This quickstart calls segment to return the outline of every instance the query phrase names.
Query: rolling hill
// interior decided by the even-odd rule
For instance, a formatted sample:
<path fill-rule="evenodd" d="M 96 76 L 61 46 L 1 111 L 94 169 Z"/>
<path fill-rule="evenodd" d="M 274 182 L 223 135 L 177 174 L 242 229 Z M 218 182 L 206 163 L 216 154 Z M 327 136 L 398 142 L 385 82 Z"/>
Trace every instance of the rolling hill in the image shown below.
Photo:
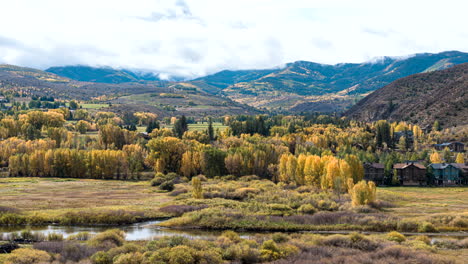
<path fill-rule="evenodd" d="M 107 83 L 77 81 L 48 72 L 30 68 L 0 64 L 0 93 L 5 96 L 12 97 L 22 97 L 21 101 L 34 96 L 51 96 L 57 99 L 66 100 L 74 99 L 79 101 L 109 104 L 110 107 L 102 109 L 107 111 L 126 112 L 148 111 L 156 113 L 160 116 L 177 116 L 183 114 L 196 117 L 203 116 L 220 116 L 228 114 L 254 114 L 260 112 L 256 109 L 233 101 L 228 98 L 211 94 L 201 90 L 189 84 L 170 83 L 165 81 L 149 81 L 143 82 Z"/>
<path fill-rule="evenodd" d="M 412 75 L 398 80 L 372 93 L 360 101 L 344 114 L 351 118 L 363 121 L 374 121 L 383 119 L 392 120 L 403 120 L 420 124 L 422 127 L 433 124 L 435 120 L 439 121 L 443 127 L 448 127 L 468 124 L 468 63 L 466 63 L 443 70 Z"/>

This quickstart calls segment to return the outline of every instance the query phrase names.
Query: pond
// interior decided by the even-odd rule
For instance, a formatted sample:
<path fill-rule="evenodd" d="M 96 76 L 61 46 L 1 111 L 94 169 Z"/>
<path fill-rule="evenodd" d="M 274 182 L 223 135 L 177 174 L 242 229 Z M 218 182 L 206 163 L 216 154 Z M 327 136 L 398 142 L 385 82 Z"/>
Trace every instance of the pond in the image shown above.
<path fill-rule="evenodd" d="M 74 235 L 81 232 L 88 232 L 92 234 L 102 232 L 111 229 L 117 228 L 125 232 L 127 240 L 149 240 L 153 238 L 165 236 L 175 236 L 173 235 L 185 236 L 189 238 L 204 238 L 218 236 L 222 232 L 214 231 L 186 230 L 182 231 L 163 228 L 159 228 L 153 225 L 163 222 L 161 221 L 148 221 L 128 225 L 112 226 L 62 226 L 58 225 L 38 226 L 32 226 L 27 228 L 34 233 L 41 233 L 47 236 L 50 233 L 62 234 L 66 238 L 71 235 Z M 26 229 L 24 226 L 17 226 L 13 227 L 0 227 L 0 241 L 2 232 L 4 237 L 12 233 L 20 232 Z"/>
<path fill-rule="evenodd" d="M 126 239 L 131 241 L 138 240 L 150 240 L 154 238 L 165 236 L 184 236 L 192 239 L 207 238 L 219 236 L 222 232 L 218 230 L 182 230 L 166 228 L 160 228 L 155 225 L 165 220 L 158 220 L 156 221 L 147 221 L 128 225 L 112 226 L 62 226 L 58 225 L 38 226 L 33 226 L 26 228 L 35 233 L 40 233 L 47 236 L 50 233 L 62 234 L 66 238 L 71 235 L 74 235 L 81 232 L 88 232 L 93 234 L 105 231 L 109 229 L 113 229 L 118 228 L 126 233 Z M 423 234 L 433 238 L 448 238 L 461 239 L 468 237 L 468 233 L 464 232 L 457 232 L 455 233 L 427 233 Z M 2 240 L 2 232 L 4 237 L 10 234 L 20 232 L 26 229 L 24 226 L 8 227 L 0 227 L 0 240 Z M 345 231 L 315 231 L 314 233 L 326 235 L 335 234 L 346 234 L 351 232 Z M 270 234 L 274 232 L 255 232 L 241 232 L 239 233 L 241 237 L 246 238 L 255 234 Z M 406 235 L 418 235 L 418 233 L 402 233 Z M 378 232 L 363 232 L 366 234 L 378 234 Z"/>

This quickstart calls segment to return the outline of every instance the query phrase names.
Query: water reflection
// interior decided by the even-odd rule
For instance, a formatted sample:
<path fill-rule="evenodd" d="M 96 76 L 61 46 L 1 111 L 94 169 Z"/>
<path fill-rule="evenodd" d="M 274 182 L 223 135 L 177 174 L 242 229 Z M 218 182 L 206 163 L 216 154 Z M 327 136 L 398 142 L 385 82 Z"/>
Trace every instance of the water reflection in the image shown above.
<path fill-rule="evenodd" d="M 198 230 L 190 231 L 173 230 L 169 229 L 159 228 L 153 225 L 163 222 L 161 221 L 149 221 L 129 225 L 113 226 L 60 226 L 56 225 L 42 226 L 32 226 L 28 229 L 35 233 L 41 233 L 47 236 L 50 233 L 62 234 L 66 238 L 81 232 L 88 232 L 93 234 L 105 231 L 109 229 L 117 228 L 123 230 L 126 234 L 126 240 L 150 240 L 153 238 L 165 236 L 172 236 L 176 235 L 183 236 L 190 238 L 207 238 L 219 235 L 222 232 L 212 231 L 202 231 Z M 22 226 L 20 227 L 0 227 L 0 235 L 7 236 L 13 233 L 20 232 L 26 228 Z"/>

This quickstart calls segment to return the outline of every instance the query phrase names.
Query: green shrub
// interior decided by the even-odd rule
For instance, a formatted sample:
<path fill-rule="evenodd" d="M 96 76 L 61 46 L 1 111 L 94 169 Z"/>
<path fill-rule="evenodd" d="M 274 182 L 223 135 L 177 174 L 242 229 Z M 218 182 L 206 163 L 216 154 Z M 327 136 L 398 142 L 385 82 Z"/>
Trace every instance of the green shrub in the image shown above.
<path fill-rule="evenodd" d="M 224 231 L 221 236 L 228 238 L 229 240 L 235 243 L 237 243 L 241 241 L 241 238 L 240 237 L 236 232 L 228 230 L 229 231 Z"/>
<path fill-rule="evenodd" d="M 159 186 L 167 180 L 163 177 L 156 177 L 152 179 L 150 183 L 151 183 L 151 186 L 156 187 L 154 186 Z"/>
<path fill-rule="evenodd" d="M 22 248 L 14 250 L 8 256 L 5 261 L 5 264 L 32 264 L 47 263 L 49 262 L 51 258 L 49 254 L 45 251 L 27 248 Z"/>
<path fill-rule="evenodd" d="M 433 224 L 429 222 L 423 222 L 419 224 L 418 232 L 435 232 L 437 231 Z"/>
<path fill-rule="evenodd" d="M 272 236 L 272 240 L 277 243 L 283 243 L 288 241 L 289 239 L 289 238 L 286 234 L 280 233 L 274 233 Z"/>
<path fill-rule="evenodd" d="M 196 261 L 196 252 L 193 248 L 183 245 L 179 246 L 177 246 L 169 250 L 168 256 L 169 264 L 194 264 Z"/>
<path fill-rule="evenodd" d="M 118 229 L 112 229 L 98 234 L 92 238 L 89 242 L 90 245 L 95 246 L 101 246 L 102 244 L 109 243 L 115 246 L 122 246 L 125 240 L 125 233 L 122 231 Z"/>
<path fill-rule="evenodd" d="M 399 221 L 397 225 L 397 230 L 401 232 L 418 232 L 419 226 L 420 225 L 416 222 L 406 221 Z"/>
<path fill-rule="evenodd" d="M 420 236 L 416 236 L 412 238 L 415 240 L 421 241 L 427 244 L 428 245 L 432 244 L 431 243 L 431 239 L 427 236 L 423 235 L 418 235 Z"/>
<path fill-rule="evenodd" d="M 302 214 L 313 214 L 317 212 L 317 210 L 313 205 L 309 204 L 305 204 L 301 205 L 298 209 L 298 212 Z"/>
<path fill-rule="evenodd" d="M 125 244 L 119 247 L 113 248 L 108 251 L 109 256 L 113 259 L 117 256 L 120 255 L 129 253 L 133 253 L 142 251 L 142 247 L 136 244 L 132 243 L 125 243 Z"/>
<path fill-rule="evenodd" d="M 406 237 L 402 234 L 395 231 L 392 231 L 386 235 L 387 240 L 396 242 L 401 243 L 405 241 L 406 241 Z"/>
<path fill-rule="evenodd" d="M 166 181 L 159 185 L 159 188 L 162 190 L 169 191 L 173 191 L 174 189 L 174 184 L 171 179 L 171 181 Z"/>
<path fill-rule="evenodd" d="M 364 239 L 365 239 L 363 235 L 356 232 L 353 232 L 349 234 L 349 236 L 350 240 L 354 243 L 356 243 L 363 240 Z"/>
<path fill-rule="evenodd" d="M 166 180 L 172 180 L 170 181 L 174 180 L 179 177 L 179 175 L 173 172 L 169 173 L 165 175 Z"/>
<path fill-rule="evenodd" d="M 155 251 L 162 248 L 179 246 L 180 245 L 188 244 L 189 240 L 188 238 L 181 236 L 165 236 L 158 239 L 148 242 L 146 246 L 147 250 L 154 251 Z"/>
<path fill-rule="evenodd" d="M 91 256 L 91 260 L 93 264 L 112 264 L 112 259 L 107 252 L 102 251 L 98 251 L 93 255 Z"/>
<path fill-rule="evenodd" d="M 281 258 L 281 253 L 279 248 L 276 243 L 272 240 L 268 240 L 264 242 L 263 243 L 260 251 L 262 259 L 266 261 L 271 261 L 276 260 Z"/>
<path fill-rule="evenodd" d="M 137 252 L 135 253 L 128 253 L 120 255 L 114 258 L 113 264 L 141 264 L 143 260 L 143 257 L 141 253 Z"/>

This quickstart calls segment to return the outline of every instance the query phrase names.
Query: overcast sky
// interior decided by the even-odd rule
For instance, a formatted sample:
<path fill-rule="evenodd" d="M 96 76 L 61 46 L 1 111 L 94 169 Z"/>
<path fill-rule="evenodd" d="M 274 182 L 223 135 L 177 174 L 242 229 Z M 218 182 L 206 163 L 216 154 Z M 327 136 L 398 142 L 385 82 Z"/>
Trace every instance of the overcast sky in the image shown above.
<path fill-rule="evenodd" d="M 359 62 L 371 60 L 382 56 L 403 56 L 416 53 L 452 50 L 468 51 L 468 36 L 467 1 L 437 0 L 350 1 L 315 0 L 83 0 L 0 0 L 0 62 L 43 69 L 52 66 L 81 64 L 95 66 L 105 66 L 146 69 L 166 75 L 194 77 L 216 72 L 223 69 L 238 69 L 269 68 L 293 61 L 304 60 L 332 64 L 344 62 Z"/>

